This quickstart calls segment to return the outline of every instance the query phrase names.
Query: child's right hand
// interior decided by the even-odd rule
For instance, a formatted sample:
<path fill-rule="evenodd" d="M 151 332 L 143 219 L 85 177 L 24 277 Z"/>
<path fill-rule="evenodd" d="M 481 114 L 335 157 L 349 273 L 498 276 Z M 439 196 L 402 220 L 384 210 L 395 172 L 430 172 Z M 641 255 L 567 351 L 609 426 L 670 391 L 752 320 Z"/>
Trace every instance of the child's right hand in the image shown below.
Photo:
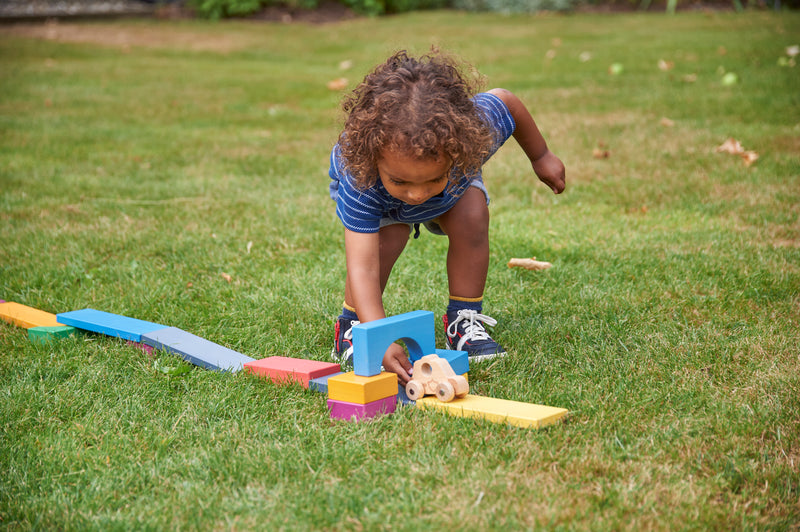
<path fill-rule="evenodd" d="M 398 343 L 392 343 L 387 350 L 383 359 L 383 365 L 386 371 L 396 373 L 400 382 L 404 387 L 411 378 L 412 367 L 411 363 L 406 355 L 405 351 Z"/>

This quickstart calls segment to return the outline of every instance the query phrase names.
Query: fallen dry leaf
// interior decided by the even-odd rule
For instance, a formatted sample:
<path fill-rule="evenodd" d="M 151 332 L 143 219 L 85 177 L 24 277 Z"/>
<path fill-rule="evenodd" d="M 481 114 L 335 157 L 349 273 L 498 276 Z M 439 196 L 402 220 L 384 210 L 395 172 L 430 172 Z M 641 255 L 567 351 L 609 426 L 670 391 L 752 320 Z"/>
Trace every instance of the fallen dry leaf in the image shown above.
<path fill-rule="evenodd" d="M 327 83 L 327 89 L 334 91 L 339 91 L 343 90 L 347 87 L 348 81 L 346 78 L 343 77 L 332 80 Z"/>
<path fill-rule="evenodd" d="M 755 151 L 745 151 L 741 156 L 745 165 L 749 167 L 760 157 Z"/>
<path fill-rule="evenodd" d="M 720 153 L 739 154 L 744 151 L 742 146 L 739 141 L 733 138 L 728 138 L 721 145 L 716 148 L 716 152 Z"/>
<path fill-rule="evenodd" d="M 229 274 L 222 272 L 221 275 L 226 281 L 230 283 L 232 281 L 232 277 Z"/>
<path fill-rule="evenodd" d="M 719 146 L 714 150 L 718 153 L 726 153 L 740 156 L 747 167 L 751 166 L 759 157 L 757 152 L 750 150 L 745 150 L 739 141 L 733 138 L 728 138 Z"/>
<path fill-rule="evenodd" d="M 662 59 L 659 59 L 658 64 L 658 68 L 663 71 L 668 71 L 674 68 L 674 62 L 670 61 L 666 61 Z"/>
<path fill-rule="evenodd" d="M 610 152 L 601 148 L 594 148 L 592 154 L 593 158 L 600 159 L 605 159 L 609 158 L 610 154 Z"/>
<path fill-rule="evenodd" d="M 539 271 L 548 269 L 552 267 L 552 263 L 541 261 L 537 261 L 535 257 L 530 258 L 514 258 L 510 259 L 508 263 L 508 267 L 521 267 L 530 270 Z"/>

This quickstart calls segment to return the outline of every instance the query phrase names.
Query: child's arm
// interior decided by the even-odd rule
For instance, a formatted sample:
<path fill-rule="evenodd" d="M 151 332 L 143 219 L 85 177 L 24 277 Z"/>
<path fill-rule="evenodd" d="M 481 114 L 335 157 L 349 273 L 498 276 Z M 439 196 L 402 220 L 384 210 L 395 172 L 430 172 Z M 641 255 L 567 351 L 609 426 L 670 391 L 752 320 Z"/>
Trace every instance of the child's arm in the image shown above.
<path fill-rule="evenodd" d="M 345 249 L 351 301 L 349 302 L 356 308 L 358 316 L 360 322 L 368 322 L 387 317 L 383 305 L 380 284 L 380 263 L 379 252 L 380 238 L 378 233 L 359 233 L 345 229 Z M 383 366 L 388 371 L 397 374 L 401 383 L 405 385 L 410 378 L 409 372 L 412 367 L 402 347 L 394 342 L 387 350 L 383 359 Z"/>
<path fill-rule="evenodd" d="M 565 168 L 562 162 L 549 150 L 545 141 L 527 108 L 514 94 L 505 89 L 495 88 L 488 92 L 500 98 L 507 106 L 516 124 L 516 128 L 513 135 L 531 162 L 536 175 L 557 194 L 561 193 L 565 188 Z"/>

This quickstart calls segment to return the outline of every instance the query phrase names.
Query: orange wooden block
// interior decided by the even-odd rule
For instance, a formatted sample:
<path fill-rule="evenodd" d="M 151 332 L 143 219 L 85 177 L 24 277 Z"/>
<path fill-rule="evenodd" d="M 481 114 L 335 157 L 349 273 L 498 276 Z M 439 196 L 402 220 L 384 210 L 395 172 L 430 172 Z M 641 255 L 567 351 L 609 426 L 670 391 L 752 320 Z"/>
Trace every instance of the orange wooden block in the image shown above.
<path fill-rule="evenodd" d="M 279 356 L 274 356 L 263 359 L 245 363 L 244 367 L 245 371 L 268 378 L 276 382 L 297 381 L 304 387 L 308 388 L 310 380 L 339 372 L 341 368 L 340 364 Z"/>
<path fill-rule="evenodd" d="M 28 329 L 35 327 L 54 327 L 63 325 L 57 321 L 56 315 L 40 310 L 20 304 L 12 302 L 0 303 L 0 319 L 21 327 Z"/>
<path fill-rule="evenodd" d="M 328 381 L 328 397 L 333 400 L 364 405 L 398 394 L 398 382 L 396 373 L 382 372 L 378 375 L 367 377 L 356 375 L 354 371 L 331 377 Z"/>

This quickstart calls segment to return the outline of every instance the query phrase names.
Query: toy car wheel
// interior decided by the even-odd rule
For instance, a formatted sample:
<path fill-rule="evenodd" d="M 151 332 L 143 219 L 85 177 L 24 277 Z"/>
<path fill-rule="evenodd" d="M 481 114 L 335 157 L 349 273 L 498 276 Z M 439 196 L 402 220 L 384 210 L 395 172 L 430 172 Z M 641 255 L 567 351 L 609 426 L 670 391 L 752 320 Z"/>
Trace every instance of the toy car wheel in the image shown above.
<path fill-rule="evenodd" d="M 424 396 L 424 387 L 417 381 L 412 380 L 407 383 L 406 388 L 406 395 L 412 400 L 416 401 Z"/>
<path fill-rule="evenodd" d="M 441 402 L 449 402 L 454 398 L 455 394 L 455 390 L 452 384 L 448 382 L 440 382 L 437 389 L 437 396 Z"/>

